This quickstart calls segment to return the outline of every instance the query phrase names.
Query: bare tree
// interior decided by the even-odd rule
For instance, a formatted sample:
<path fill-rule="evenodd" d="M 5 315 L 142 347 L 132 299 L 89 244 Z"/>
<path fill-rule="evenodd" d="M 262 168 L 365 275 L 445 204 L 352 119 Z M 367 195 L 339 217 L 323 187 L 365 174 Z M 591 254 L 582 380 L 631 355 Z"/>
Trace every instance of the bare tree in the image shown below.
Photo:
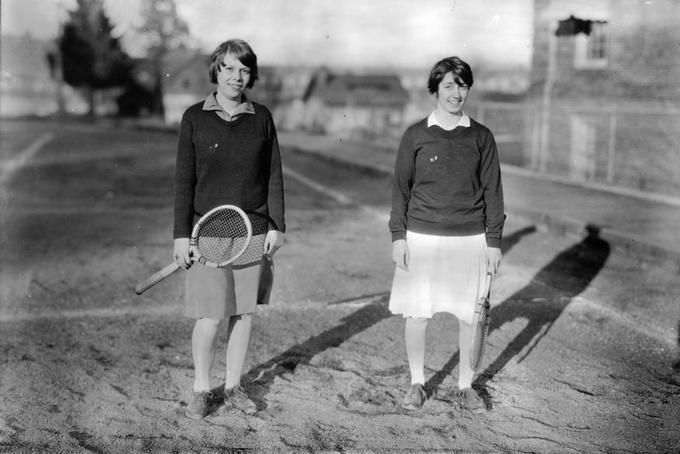
<path fill-rule="evenodd" d="M 154 88 L 154 102 L 153 111 L 163 117 L 164 113 L 163 96 L 164 60 L 168 53 L 173 50 L 186 47 L 191 41 L 188 25 L 178 14 L 176 5 L 174 0 L 144 0 L 142 11 L 144 23 L 137 31 L 147 50 L 148 57 L 152 63 L 155 81 Z"/>

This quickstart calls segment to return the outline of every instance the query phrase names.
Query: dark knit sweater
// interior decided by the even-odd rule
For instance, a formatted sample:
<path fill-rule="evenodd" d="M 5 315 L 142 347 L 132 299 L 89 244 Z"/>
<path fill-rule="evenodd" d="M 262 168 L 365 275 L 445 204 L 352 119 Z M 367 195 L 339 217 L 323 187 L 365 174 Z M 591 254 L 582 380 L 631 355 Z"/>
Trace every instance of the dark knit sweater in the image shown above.
<path fill-rule="evenodd" d="M 427 127 L 427 118 L 409 127 L 402 138 L 396 161 L 392 197 L 392 208 L 389 223 L 393 241 L 405 238 L 407 230 L 419 233 L 450 236 L 464 236 L 485 233 L 488 247 L 500 247 L 505 217 L 499 161 L 494 137 L 489 129 L 474 120 L 470 120 L 470 127 L 460 127 L 447 131 L 438 126 Z"/>
<path fill-rule="evenodd" d="M 242 114 L 229 123 L 222 119 L 213 111 L 203 110 L 201 102 L 188 107 L 181 119 L 175 172 L 174 238 L 190 237 L 195 215 L 201 215 L 220 204 L 233 204 L 245 210 L 254 210 L 271 216 L 277 230 L 285 231 L 284 212 L 284 195 L 280 152 L 275 127 L 270 111 L 260 104 L 252 103 L 256 114 Z"/>

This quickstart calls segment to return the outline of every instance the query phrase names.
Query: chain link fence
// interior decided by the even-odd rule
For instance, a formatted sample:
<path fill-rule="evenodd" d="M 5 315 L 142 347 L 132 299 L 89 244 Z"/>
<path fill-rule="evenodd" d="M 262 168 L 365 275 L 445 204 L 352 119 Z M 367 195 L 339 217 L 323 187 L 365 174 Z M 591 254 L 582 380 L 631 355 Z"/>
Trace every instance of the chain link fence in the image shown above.
<path fill-rule="evenodd" d="M 554 177 L 601 187 L 680 199 L 680 110 L 666 105 L 613 103 L 609 104 L 558 102 L 551 102 L 548 109 L 539 102 L 526 101 L 514 103 L 480 102 L 470 108 L 470 114 L 493 131 L 498 143 L 501 162 Z"/>

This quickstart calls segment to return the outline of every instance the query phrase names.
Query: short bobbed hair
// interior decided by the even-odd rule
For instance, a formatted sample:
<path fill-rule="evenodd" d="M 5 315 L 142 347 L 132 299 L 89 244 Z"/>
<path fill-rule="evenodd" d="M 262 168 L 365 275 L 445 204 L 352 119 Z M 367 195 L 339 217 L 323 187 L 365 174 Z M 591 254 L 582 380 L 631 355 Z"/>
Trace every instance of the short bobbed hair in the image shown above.
<path fill-rule="evenodd" d="M 229 54 L 239 61 L 245 66 L 249 68 L 251 72 L 249 81 L 246 88 L 252 88 L 255 82 L 258 78 L 258 73 L 257 56 L 246 41 L 239 39 L 232 39 L 219 44 L 211 55 L 208 69 L 210 80 L 213 84 L 217 84 L 217 75 L 220 70 L 221 65 L 225 56 Z"/>
<path fill-rule="evenodd" d="M 454 81 L 460 85 L 464 84 L 471 88 L 473 84 L 473 75 L 469 64 L 458 57 L 452 56 L 443 59 L 437 62 L 431 69 L 427 87 L 430 94 L 437 94 L 439 85 L 447 73 L 452 72 L 454 77 Z"/>

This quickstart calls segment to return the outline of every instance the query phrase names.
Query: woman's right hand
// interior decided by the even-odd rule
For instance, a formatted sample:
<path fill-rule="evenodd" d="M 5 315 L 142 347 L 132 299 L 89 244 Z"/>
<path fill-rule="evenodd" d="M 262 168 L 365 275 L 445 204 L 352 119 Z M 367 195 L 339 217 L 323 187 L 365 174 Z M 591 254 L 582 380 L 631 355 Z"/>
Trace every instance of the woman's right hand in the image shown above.
<path fill-rule="evenodd" d="M 181 267 L 185 269 L 189 269 L 193 263 L 191 259 L 190 250 L 190 238 L 176 238 L 174 241 L 174 252 L 173 257 L 175 262 Z"/>
<path fill-rule="evenodd" d="M 395 263 L 397 267 L 405 271 L 408 271 L 409 256 L 409 252 L 407 244 L 405 239 L 398 239 L 393 242 L 393 246 L 392 257 L 393 263 Z"/>

